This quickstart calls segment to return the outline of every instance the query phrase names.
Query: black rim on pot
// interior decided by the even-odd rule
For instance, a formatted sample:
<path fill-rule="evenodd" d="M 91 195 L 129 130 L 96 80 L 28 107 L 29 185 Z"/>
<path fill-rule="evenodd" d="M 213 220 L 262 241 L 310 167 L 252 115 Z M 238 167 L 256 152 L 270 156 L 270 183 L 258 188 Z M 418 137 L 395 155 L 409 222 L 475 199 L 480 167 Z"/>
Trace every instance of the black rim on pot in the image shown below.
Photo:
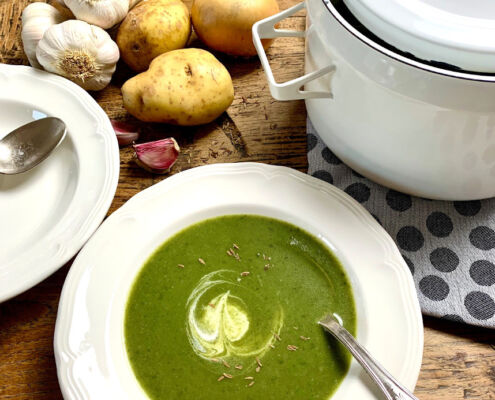
<path fill-rule="evenodd" d="M 403 53 L 396 49 L 392 50 L 390 45 L 388 45 L 382 41 L 360 24 L 343 3 L 342 0 L 335 0 L 340 3 L 339 6 L 343 11 L 342 15 L 337 9 L 331 0 L 322 0 L 324 5 L 336 21 L 351 34 L 366 45 L 383 54 L 397 61 L 410 66 L 416 68 L 429 72 L 449 77 L 467 80 L 484 82 L 495 83 L 495 74 L 487 74 L 473 73 L 460 70 L 456 72 L 457 67 L 443 63 L 434 61 L 429 64 L 425 61 L 417 59 L 411 54 Z M 356 25 L 360 25 L 359 29 L 355 27 L 352 23 Z M 444 66 L 451 69 L 441 68 Z M 346 14 L 345 18 L 343 14 Z"/>

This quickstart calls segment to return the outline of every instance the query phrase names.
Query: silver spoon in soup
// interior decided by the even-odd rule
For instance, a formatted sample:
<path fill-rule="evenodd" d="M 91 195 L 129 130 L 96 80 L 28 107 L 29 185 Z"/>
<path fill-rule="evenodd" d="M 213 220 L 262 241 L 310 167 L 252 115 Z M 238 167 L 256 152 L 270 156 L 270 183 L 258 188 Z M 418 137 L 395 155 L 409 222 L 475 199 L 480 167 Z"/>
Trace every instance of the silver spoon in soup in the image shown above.
<path fill-rule="evenodd" d="M 361 365 L 384 394 L 388 400 L 418 400 L 415 396 L 402 385 L 383 368 L 368 352 L 364 347 L 359 344 L 356 340 L 341 324 L 333 315 L 328 315 L 318 322 L 326 331 L 330 333 L 347 348 L 352 355 Z"/>

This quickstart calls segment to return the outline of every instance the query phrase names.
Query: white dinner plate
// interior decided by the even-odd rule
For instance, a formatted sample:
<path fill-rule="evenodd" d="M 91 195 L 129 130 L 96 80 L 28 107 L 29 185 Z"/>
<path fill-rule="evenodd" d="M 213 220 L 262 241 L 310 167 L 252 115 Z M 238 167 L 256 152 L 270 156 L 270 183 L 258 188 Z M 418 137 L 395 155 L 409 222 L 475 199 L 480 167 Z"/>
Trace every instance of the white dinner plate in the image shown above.
<path fill-rule="evenodd" d="M 114 131 L 106 114 L 89 94 L 73 83 L 61 77 L 29 67 L 0 64 L 0 139 L 12 130 L 30 121 L 48 116 L 58 117 L 67 124 L 67 136 L 47 159 L 30 171 L 16 175 L 0 175 L 0 301 L 6 300 L 32 287 L 61 267 L 79 250 L 101 222 L 109 208 L 117 186 L 119 171 L 119 150 Z"/>
<path fill-rule="evenodd" d="M 357 313 L 357 337 L 384 366 L 409 388 L 414 389 L 421 365 L 423 344 L 422 318 L 411 274 L 390 237 L 364 208 L 342 191 L 320 180 L 288 168 L 253 163 L 207 165 L 179 173 L 137 194 L 107 219 L 79 253 L 64 284 L 58 311 L 54 342 L 59 382 L 65 399 L 91 400 L 124 399 L 138 400 L 148 398 L 136 380 L 127 358 L 124 340 L 124 311 L 130 288 L 137 274 L 150 254 L 171 235 L 196 222 L 212 217 L 229 214 L 257 214 L 280 219 L 296 225 L 318 237 L 331 248 L 341 261 L 349 275 L 355 296 Z M 367 400 L 380 398 L 360 367 L 353 361 L 346 377 L 332 399 L 336 400 L 351 399 Z"/>

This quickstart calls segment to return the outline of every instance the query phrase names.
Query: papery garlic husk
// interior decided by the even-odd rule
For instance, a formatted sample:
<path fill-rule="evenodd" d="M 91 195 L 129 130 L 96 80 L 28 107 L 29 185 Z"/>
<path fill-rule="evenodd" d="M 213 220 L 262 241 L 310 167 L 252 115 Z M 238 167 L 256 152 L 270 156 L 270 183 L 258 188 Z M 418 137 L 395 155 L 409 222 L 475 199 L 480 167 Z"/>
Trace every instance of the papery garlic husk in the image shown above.
<path fill-rule="evenodd" d="M 22 28 L 21 35 L 24 51 L 31 66 L 39 69 L 43 69 L 36 57 L 36 48 L 38 43 L 41 39 L 48 28 L 54 25 L 65 21 L 67 18 L 63 15 L 54 7 L 46 3 L 34 2 L 25 7 L 22 13 Z"/>
<path fill-rule="evenodd" d="M 137 164 L 146 170 L 153 173 L 163 174 L 169 172 L 176 161 L 180 152 L 180 148 L 174 138 L 167 138 L 161 140 L 139 144 L 134 144 L 133 147 L 135 151 L 135 159 Z"/>
<path fill-rule="evenodd" d="M 100 27 L 104 29 L 107 29 L 122 21 L 127 14 L 129 9 L 129 4 L 130 0 L 64 0 L 67 7 L 70 9 L 77 19 L 81 20 Z"/>
<path fill-rule="evenodd" d="M 75 19 L 75 17 L 71 10 L 66 6 L 64 0 L 52 0 L 52 5 L 67 19 Z"/>
<path fill-rule="evenodd" d="M 139 134 L 136 129 L 136 127 L 131 124 L 121 121 L 111 120 L 111 123 L 116 135 L 119 146 L 126 146 L 133 143 L 139 138 Z"/>
<path fill-rule="evenodd" d="M 65 77 L 88 90 L 100 90 L 107 86 L 116 68 L 116 64 L 119 58 L 119 50 L 117 45 L 103 29 L 78 20 L 69 20 L 49 28 L 38 44 L 36 54 L 39 63 L 48 71 Z"/>
<path fill-rule="evenodd" d="M 129 10 L 131 9 L 141 1 L 143 0 L 129 0 Z"/>

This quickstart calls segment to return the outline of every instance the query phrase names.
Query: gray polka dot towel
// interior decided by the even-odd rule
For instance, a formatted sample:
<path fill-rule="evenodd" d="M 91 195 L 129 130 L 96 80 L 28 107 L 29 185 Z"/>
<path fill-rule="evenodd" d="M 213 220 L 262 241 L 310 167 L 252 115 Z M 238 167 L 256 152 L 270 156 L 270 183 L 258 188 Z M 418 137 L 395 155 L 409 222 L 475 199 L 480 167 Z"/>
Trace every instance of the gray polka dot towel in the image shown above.
<path fill-rule="evenodd" d="M 324 144 L 308 120 L 308 150 L 309 174 L 326 181 L 345 191 L 365 207 L 380 223 L 395 241 L 412 273 L 423 313 L 452 320 L 491 328 L 495 328 L 495 198 L 486 200 L 458 202 L 434 201 L 410 196 L 381 186 L 363 177 L 342 163 Z"/>

